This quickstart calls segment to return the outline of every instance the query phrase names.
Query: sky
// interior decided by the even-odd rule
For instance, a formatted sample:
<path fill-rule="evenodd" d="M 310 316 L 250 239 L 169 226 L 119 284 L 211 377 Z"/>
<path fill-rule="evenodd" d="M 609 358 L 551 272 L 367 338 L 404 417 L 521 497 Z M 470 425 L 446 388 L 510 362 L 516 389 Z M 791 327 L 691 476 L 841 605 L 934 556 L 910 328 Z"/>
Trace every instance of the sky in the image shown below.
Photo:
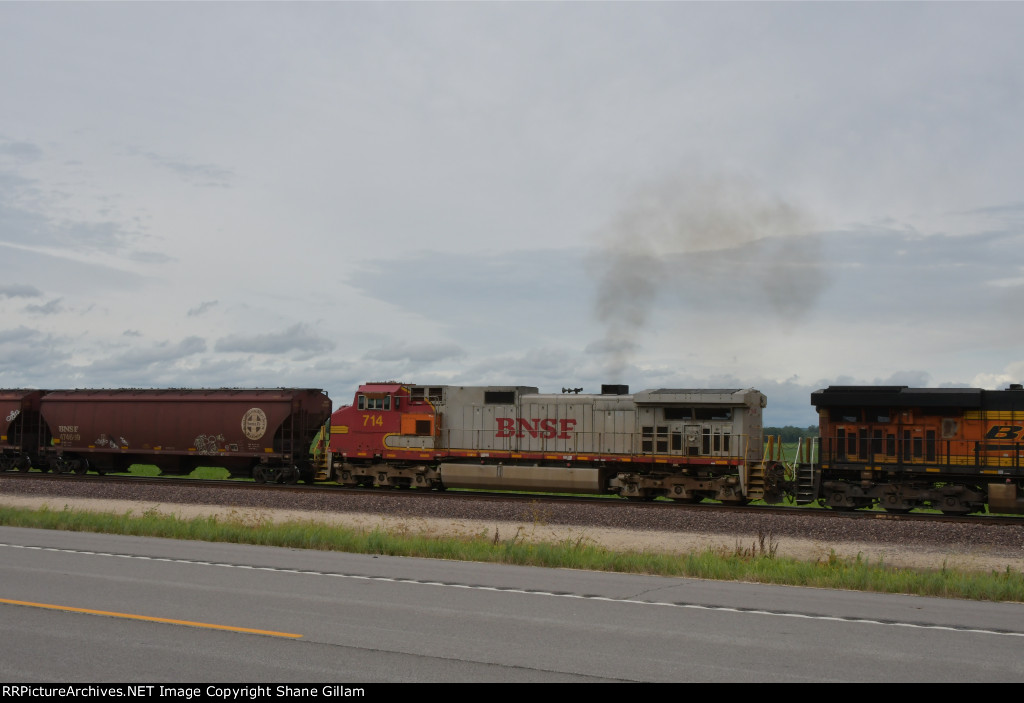
<path fill-rule="evenodd" d="M 388 380 L 424 384 L 537 386 L 543 393 L 615 382 L 645 388 L 756 388 L 767 394 L 766 426 L 815 424 L 810 393 L 834 383 L 1001 388 L 1024 381 L 1024 42 L 1024 3 L 662 2 L 45 2 L 0 2 L 0 388 L 318 387 L 340 407 L 362 382 Z"/>

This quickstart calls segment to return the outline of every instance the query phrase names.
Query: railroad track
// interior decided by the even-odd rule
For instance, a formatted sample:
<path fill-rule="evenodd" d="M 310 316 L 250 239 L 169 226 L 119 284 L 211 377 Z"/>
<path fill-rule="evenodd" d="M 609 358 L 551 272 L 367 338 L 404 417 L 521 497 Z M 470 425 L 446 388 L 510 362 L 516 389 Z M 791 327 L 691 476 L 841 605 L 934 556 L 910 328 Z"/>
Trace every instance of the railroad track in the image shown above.
<path fill-rule="evenodd" d="M 797 507 L 757 505 L 733 506 L 715 503 L 681 504 L 666 500 L 639 501 L 613 496 L 582 496 L 505 492 L 491 492 L 453 489 L 443 491 L 389 488 L 375 489 L 333 486 L 328 484 L 274 484 L 235 479 L 199 479 L 183 477 L 153 477 L 122 475 L 88 475 L 6 472 L 0 475 L 0 494 L 4 493 L 4 485 L 20 486 L 16 493 L 35 492 L 32 487 L 60 486 L 60 495 L 74 495 L 81 487 L 81 497 L 90 497 L 90 493 L 105 493 L 101 487 L 176 488 L 210 492 L 200 502 L 209 504 L 223 501 L 229 492 L 241 497 L 247 492 L 260 492 L 284 495 L 318 497 L 339 503 L 337 509 L 343 509 L 348 497 L 385 497 L 411 505 L 417 501 L 465 500 L 496 503 L 521 503 L 525 501 L 543 506 L 548 513 L 559 506 L 586 506 L 594 510 L 621 510 L 627 505 L 634 511 L 653 516 L 663 511 L 706 511 L 710 513 L 741 514 L 751 517 L 762 516 L 796 516 L 821 520 L 851 521 L 864 520 L 889 521 L 895 523 L 933 523 L 987 525 L 1024 525 L 1024 516 L 981 514 L 957 516 L 923 512 L 892 513 L 881 510 L 838 511 L 812 506 Z"/>

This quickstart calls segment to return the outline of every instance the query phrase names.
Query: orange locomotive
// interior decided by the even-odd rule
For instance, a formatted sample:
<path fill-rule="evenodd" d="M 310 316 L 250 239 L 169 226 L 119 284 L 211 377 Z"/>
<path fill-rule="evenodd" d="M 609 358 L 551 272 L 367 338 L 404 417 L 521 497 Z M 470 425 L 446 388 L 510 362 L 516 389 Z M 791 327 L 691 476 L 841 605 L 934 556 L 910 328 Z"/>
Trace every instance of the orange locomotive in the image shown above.
<path fill-rule="evenodd" d="M 925 504 L 949 514 L 963 514 L 983 510 L 986 502 L 993 513 L 1024 513 L 1024 387 L 1013 383 L 1008 389 L 993 391 L 974 388 L 911 388 L 904 386 L 834 386 L 812 393 L 811 400 L 819 413 L 820 437 L 819 495 L 822 503 L 836 509 L 854 509 L 878 504 L 891 512 L 905 512 Z"/>

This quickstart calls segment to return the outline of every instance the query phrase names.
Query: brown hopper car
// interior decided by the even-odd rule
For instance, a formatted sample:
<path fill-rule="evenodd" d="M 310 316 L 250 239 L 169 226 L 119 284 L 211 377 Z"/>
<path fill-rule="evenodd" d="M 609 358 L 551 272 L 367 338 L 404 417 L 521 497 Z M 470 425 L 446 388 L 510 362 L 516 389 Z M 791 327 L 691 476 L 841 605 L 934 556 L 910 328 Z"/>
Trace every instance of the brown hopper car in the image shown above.
<path fill-rule="evenodd" d="M 140 389 L 51 391 L 41 398 L 41 446 L 37 463 L 54 471 L 83 473 L 91 469 L 101 473 L 126 471 L 131 464 L 155 464 L 163 473 L 186 474 L 198 466 L 224 467 L 233 475 L 281 482 L 314 479 L 309 447 L 331 414 L 331 400 L 319 389 L 280 389 Z"/>

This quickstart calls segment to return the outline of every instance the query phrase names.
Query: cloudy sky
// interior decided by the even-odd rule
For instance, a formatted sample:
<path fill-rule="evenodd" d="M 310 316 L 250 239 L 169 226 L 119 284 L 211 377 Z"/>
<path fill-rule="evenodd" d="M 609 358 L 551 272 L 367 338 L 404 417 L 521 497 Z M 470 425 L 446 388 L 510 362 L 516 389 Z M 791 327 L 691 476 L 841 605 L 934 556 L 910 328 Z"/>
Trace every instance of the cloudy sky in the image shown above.
<path fill-rule="evenodd" d="M 543 391 L 625 382 L 632 388 L 754 386 L 769 395 L 766 424 L 813 424 L 810 391 L 839 382 L 999 388 L 1024 379 L 1024 42 L 1024 3 L 296 3 L 2 3 L 0 14 L 0 387 L 310 386 L 324 388 L 339 406 L 365 381 L 536 385 Z"/>

